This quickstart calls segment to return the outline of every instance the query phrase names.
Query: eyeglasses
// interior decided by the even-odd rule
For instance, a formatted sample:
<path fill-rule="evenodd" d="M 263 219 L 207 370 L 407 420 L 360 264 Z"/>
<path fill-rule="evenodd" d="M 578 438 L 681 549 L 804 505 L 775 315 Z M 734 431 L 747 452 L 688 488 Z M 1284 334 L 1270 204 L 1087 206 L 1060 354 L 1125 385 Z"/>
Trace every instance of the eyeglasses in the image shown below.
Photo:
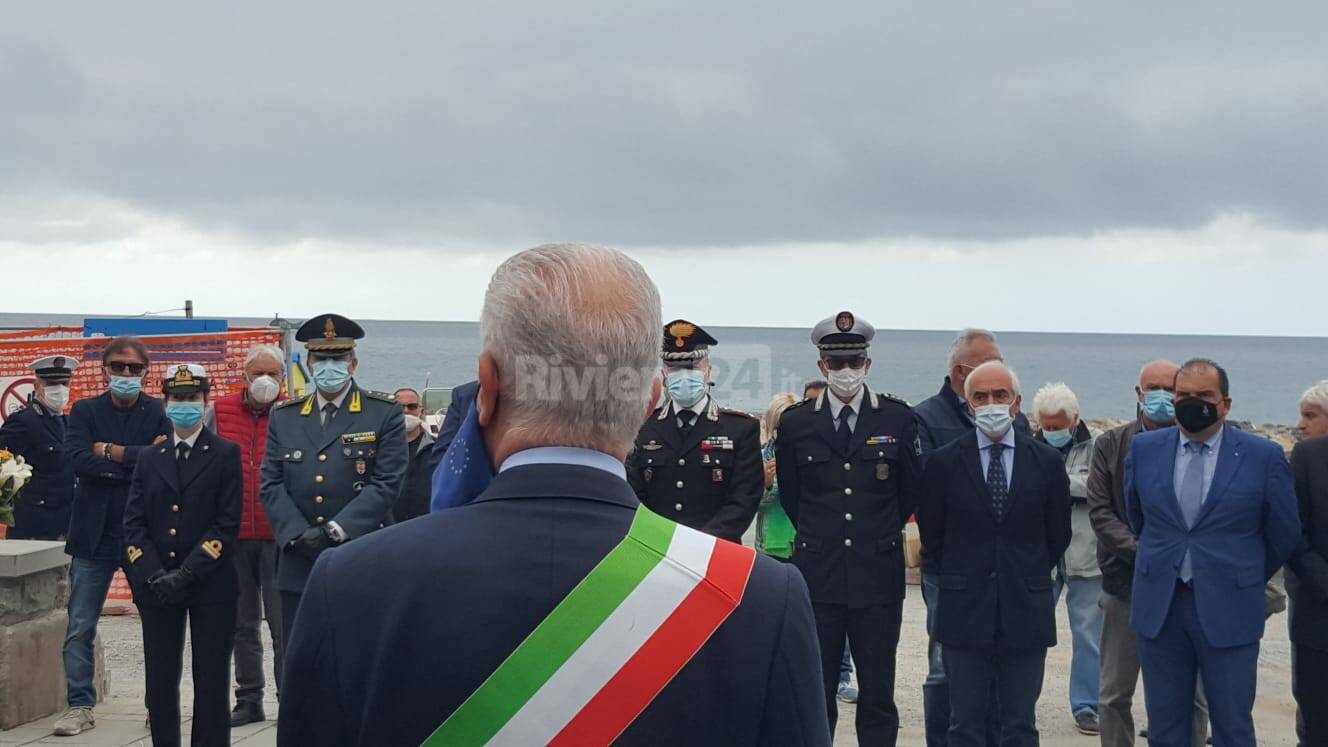
<path fill-rule="evenodd" d="M 410 403 L 406 404 L 402 404 L 403 410 L 412 412 L 419 411 L 421 408 L 420 404 L 416 403 Z"/>
<path fill-rule="evenodd" d="M 846 368 L 850 368 L 856 370 L 862 368 L 866 363 L 866 357 L 855 357 L 851 358 L 843 357 L 828 357 L 824 359 L 827 369 L 837 371 Z"/>
<path fill-rule="evenodd" d="M 141 376 L 146 370 L 148 365 L 139 363 L 130 363 L 119 361 L 112 361 L 105 364 L 105 368 L 113 374 L 122 375 L 127 373 L 133 376 Z"/>

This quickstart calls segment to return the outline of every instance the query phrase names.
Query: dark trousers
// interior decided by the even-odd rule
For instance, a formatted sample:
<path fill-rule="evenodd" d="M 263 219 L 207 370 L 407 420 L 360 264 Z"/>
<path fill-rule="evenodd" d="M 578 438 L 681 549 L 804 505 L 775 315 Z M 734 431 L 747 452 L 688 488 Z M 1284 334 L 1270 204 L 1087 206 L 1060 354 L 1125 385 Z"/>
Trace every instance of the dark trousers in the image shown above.
<path fill-rule="evenodd" d="M 1328 745 L 1328 651 L 1297 644 L 1294 648 L 1295 657 L 1294 672 L 1294 686 L 1304 723 L 1303 744 L 1308 745 Z"/>
<path fill-rule="evenodd" d="M 1144 684 L 1150 743 L 1154 747 L 1188 747 L 1193 743 L 1194 690 L 1200 676 L 1207 697 L 1214 745 L 1256 745 L 1252 713 L 1255 697 L 1259 643 L 1220 648 L 1208 644 L 1202 630 L 1192 590 L 1178 584 L 1167 617 L 1156 639 L 1138 635 L 1138 648 Z"/>
<path fill-rule="evenodd" d="M 924 603 L 926 607 L 926 623 L 928 634 L 928 673 L 923 686 L 923 698 L 926 747 L 947 747 L 950 724 L 950 695 L 944 668 L 941 644 L 930 636 L 934 628 L 934 612 L 938 603 L 939 589 L 937 573 L 924 562 L 922 574 Z M 1000 735 L 1000 701 L 996 683 L 993 679 L 988 718 L 987 747 L 998 747 Z"/>
<path fill-rule="evenodd" d="M 283 653 L 290 642 L 297 611 L 303 594 L 283 590 L 280 592 L 281 616 L 281 635 L 283 643 Z"/>
<path fill-rule="evenodd" d="M 983 747 L 988 744 L 989 718 L 993 690 L 1000 693 L 1000 747 L 1035 747 L 1040 743 L 1036 722 L 1036 705 L 1041 692 L 1044 674 L 1046 649 L 1017 649 L 995 644 L 978 648 L 945 646 L 942 653 L 950 697 L 951 724 L 947 741 L 948 747 Z"/>
<path fill-rule="evenodd" d="M 179 690 L 183 664 L 186 616 L 189 624 L 194 692 L 191 745 L 197 747 L 230 745 L 230 733 L 228 684 L 230 676 L 229 669 L 235 625 L 235 602 L 184 607 L 139 606 L 143 635 L 147 698 L 153 745 L 157 747 L 179 745 L 181 741 Z"/>
<path fill-rule="evenodd" d="M 857 670 L 859 693 L 856 717 L 856 726 L 859 745 L 896 745 L 900 720 L 894 698 L 896 653 L 902 619 L 902 603 L 855 608 L 845 605 L 813 604 L 813 608 L 821 654 L 822 670 L 830 728 L 833 733 L 837 720 L 838 709 L 836 699 L 846 638 L 851 647 Z"/>
<path fill-rule="evenodd" d="M 252 540 L 236 541 L 236 551 L 232 556 L 238 574 L 239 588 L 234 654 L 236 687 L 235 696 L 238 703 L 262 703 L 265 680 L 263 665 L 263 650 L 260 626 L 264 617 L 272 639 L 274 658 L 274 674 L 278 696 L 281 688 L 282 672 L 282 642 L 281 597 L 276 585 L 276 546 L 274 541 Z"/>

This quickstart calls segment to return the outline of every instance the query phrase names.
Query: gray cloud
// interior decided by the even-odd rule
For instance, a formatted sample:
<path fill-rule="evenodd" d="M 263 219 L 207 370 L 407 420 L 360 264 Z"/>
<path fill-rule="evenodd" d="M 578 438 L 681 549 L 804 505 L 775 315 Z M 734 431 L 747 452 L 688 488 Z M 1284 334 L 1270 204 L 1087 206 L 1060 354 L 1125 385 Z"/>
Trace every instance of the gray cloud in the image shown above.
<path fill-rule="evenodd" d="M 405 3 L 347 8 L 309 0 L 282 4 L 162 5 L 134 16 L 122 4 L 28 5 L 0 27 L 0 196 L 58 200 L 90 194 L 209 229 L 242 232 L 261 242 L 344 236 L 426 244 L 449 240 L 520 241 L 573 236 L 629 246 L 679 246 L 863 240 L 905 235 L 990 239 L 1091 232 L 1124 227 L 1187 228 L 1235 210 L 1293 229 L 1324 227 L 1328 164 L 1328 56 L 1321 41 L 1328 6 L 1304 1 L 1276 7 L 1230 2 L 1080 4 L 1057 2 L 954 4 L 855 2 L 781 8 L 752 1 L 682 10 L 673 3 Z"/>

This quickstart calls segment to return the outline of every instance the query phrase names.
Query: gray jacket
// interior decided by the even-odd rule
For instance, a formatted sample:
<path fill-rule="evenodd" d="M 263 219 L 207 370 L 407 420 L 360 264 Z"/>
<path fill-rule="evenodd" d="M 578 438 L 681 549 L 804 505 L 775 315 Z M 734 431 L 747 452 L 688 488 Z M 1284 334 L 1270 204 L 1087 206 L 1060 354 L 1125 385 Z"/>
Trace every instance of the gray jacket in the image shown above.
<path fill-rule="evenodd" d="M 1077 577 L 1095 577 L 1101 575 L 1097 557 L 1098 541 L 1091 524 L 1087 499 L 1087 486 L 1094 446 L 1100 432 L 1091 430 L 1081 419 L 1074 435 L 1074 442 L 1065 458 L 1065 466 L 1070 485 L 1070 493 L 1072 501 L 1071 518 L 1072 539 L 1063 559 L 1063 567 L 1066 575 Z M 1046 443 L 1040 431 L 1035 438 Z"/>

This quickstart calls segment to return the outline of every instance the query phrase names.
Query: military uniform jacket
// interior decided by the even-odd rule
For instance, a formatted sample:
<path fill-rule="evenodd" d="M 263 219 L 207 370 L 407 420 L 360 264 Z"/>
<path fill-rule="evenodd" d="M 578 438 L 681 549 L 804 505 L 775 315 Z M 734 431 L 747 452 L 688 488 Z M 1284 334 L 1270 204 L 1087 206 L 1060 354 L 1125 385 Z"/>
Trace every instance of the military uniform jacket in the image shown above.
<path fill-rule="evenodd" d="M 806 577 L 813 602 L 857 607 L 900 602 L 904 595 L 904 558 L 900 531 L 916 506 L 921 483 L 920 452 L 915 414 L 905 401 L 865 389 L 847 452 L 843 448 L 824 391 L 818 399 L 793 405 L 782 416 L 776 441 L 777 477 L 781 503 L 797 531 L 793 560 Z"/>
<path fill-rule="evenodd" d="M 755 516 L 764 488 L 764 481 L 758 421 L 747 414 L 719 408 L 712 399 L 685 436 L 678 426 L 676 409 L 672 403 L 655 410 L 639 432 L 634 450 L 627 462 L 628 479 L 639 500 L 658 515 L 715 536 L 738 543 Z"/>
<path fill-rule="evenodd" d="M 63 539 L 67 534 L 76 481 L 72 465 L 65 457 L 64 438 L 67 426 L 65 414 L 51 416 L 42 404 L 34 403 L 9 415 L 0 428 L 0 447 L 23 457 L 34 471 L 31 480 L 19 495 L 15 508 L 16 526 L 9 529 L 8 536 L 13 539 Z"/>
<path fill-rule="evenodd" d="M 409 461 L 402 411 L 391 395 L 361 389 L 352 382 L 339 410 L 326 426 L 321 424 L 316 393 L 283 402 L 271 411 L 260 491 L 261 499 L 279 548 L 284 548 L 308 529 L 334 520 L 351 540 L 392 523 L 392 508 L 400 493 Z M 278 586 L 282 591 L 302 593 L 313 562 L 294 553 L 282 552 L 278 564 Z"/>
<path fill-rule="evenodd" d="M 243 506 L 243 479 L 239 446 L 202 428 L 187 459 L 179 462 L 173 437 L 141 454 L 131 480 L 125 511 L 125 566 L 136 605 L 162 606 L 155 593 L 145 584 L 157 571 L 187 568 L 195 577 L 180 606 L 229 603 L 238 598 L 237 576 L 231 556 Z"/>

